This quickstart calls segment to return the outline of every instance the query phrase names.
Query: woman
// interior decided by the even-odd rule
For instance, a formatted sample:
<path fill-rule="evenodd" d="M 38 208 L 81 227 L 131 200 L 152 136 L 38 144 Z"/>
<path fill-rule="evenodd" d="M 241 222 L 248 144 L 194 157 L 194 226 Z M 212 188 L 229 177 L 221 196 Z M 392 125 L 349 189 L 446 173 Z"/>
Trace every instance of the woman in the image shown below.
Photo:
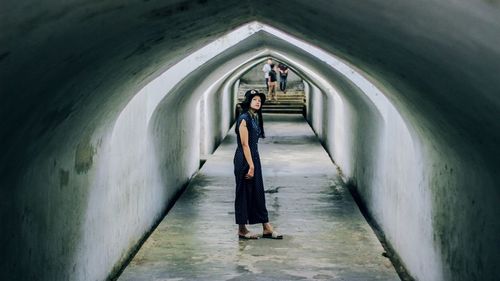
<path fill-rule="evenodd" d="M 268 219 L 268 213 L 265 204 L 265 198 L 260 159 L 257 144 L 259 138 L 265 138 L 261 107 L 266 98 L 264 94 L 260 93 L 255 90 L 250 90 L 245 93 L 245 101 L 241 104 L 243 112 L 238 118 L 236 125 L 237 142 L 238 146 L 234 158 L 234 170 L 236 182 L 235 214 L 236 222 L 239 226 L 238 234 L 241 239 L 259 239 L 258 235 L 251 232 L 247 229 L 246 224 L 253 224 L 262 223 L 263 229 L 262 238 L 283 239 L 282 235 L 274 231 Z"/>

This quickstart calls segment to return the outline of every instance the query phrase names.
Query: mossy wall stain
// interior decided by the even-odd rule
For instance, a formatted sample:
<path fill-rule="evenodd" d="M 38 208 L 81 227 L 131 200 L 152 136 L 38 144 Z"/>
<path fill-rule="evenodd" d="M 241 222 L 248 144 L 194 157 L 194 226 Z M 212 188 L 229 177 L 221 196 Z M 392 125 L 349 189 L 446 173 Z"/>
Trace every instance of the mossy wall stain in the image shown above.
<path fill-rule="evenodd" d="M 69 171 L 62 169 L 60 169 L 59 172 L 59 184 L 61 190 L 64 187 L 68 186 L 69 180 Z"/>
<path fill-rule="evenodd" d="M 96 153 L 96 149 L 91 142 L 90 136 L 86 136 L 77 146 L 75 154 L 75 171 L 79 174 L 83 173 L 87 173 L 90 168 L 92 167 L 93 163 L 93 157 Z"/>

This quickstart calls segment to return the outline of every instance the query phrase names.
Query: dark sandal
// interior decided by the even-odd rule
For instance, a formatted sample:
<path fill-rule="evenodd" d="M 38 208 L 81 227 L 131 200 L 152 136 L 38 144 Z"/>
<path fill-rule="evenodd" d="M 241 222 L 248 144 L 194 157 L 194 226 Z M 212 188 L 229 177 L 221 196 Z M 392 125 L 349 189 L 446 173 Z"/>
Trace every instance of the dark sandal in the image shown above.
<path fill-rule="evenodd" d="M 244 235 L 238 234 L 240 235 L 238 235 L 240 239 L 245 239 L 249 240 L 254 239 L 259 239 L 259 237 L 255 234 L 251 232 L 249 232 Z"/>
<path fill-rule="evenodd" d="M 262 238 L 277 239 L 283 239 L 283 235 L 282 235 L 275 231 L 271 232 L 273 233 L 264 233 L 262 236 Z"/>

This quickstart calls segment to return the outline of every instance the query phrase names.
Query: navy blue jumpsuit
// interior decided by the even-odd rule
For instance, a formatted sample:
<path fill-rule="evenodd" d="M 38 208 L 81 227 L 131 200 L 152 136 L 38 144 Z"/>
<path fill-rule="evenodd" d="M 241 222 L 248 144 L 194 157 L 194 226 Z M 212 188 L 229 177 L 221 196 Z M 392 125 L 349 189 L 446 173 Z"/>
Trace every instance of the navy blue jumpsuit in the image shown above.
<path fill-rule="evenodd" d="M 248 112 L 244 112 L 239 116 L 236 124 L 237 144 L 238 144 L 234 158 L 234 171 L 236 183 L 235 214 L 236 224 L 249 224 L 264 223 L 268 222 L 268 213 L 266 207 L 264 189 L 261 166 L 258 148 L 258 140 L 261 135 L 261 131 L 257 120 L 251 117 Z M 242 120 L 246 120 L 246 126 L 248 130 L 248 141 L 254 165 L 254 177 L 249 180 L 244 178 L 248 172 L 249 166 L 244 155 L 239 132 L 239 127 Z"/>

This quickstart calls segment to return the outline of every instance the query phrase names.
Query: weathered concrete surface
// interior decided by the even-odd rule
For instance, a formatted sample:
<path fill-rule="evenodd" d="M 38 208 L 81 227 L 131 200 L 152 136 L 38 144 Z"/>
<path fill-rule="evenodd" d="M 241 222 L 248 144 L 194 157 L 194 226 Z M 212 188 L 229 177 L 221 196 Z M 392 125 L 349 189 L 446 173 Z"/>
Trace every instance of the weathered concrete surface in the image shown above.
<path fill-rule="evenodd" d="M 235 147 L 235 135 L 232 130 L 217 151 L 211 156 L 173 208 L 149 238 L 118 280 L 330 280 L 399 280 L 391 262 L 381 255 L 384 251 L 371 229 L 361 214 L 346 188 L 342 184 L 330 159 L 311 129 L 301 115 L 266 115 L 266 130 L 268 137 L 259 144 L 262 159 L 267 202 L 271 223 L 284 234 L 284 240 L 263 239 L 248 241 L 238 241 L 234 220 L 234 184 L 232 159 Z M 261 232 L 261 225 L 253 225 L 251 230 Z"/>

